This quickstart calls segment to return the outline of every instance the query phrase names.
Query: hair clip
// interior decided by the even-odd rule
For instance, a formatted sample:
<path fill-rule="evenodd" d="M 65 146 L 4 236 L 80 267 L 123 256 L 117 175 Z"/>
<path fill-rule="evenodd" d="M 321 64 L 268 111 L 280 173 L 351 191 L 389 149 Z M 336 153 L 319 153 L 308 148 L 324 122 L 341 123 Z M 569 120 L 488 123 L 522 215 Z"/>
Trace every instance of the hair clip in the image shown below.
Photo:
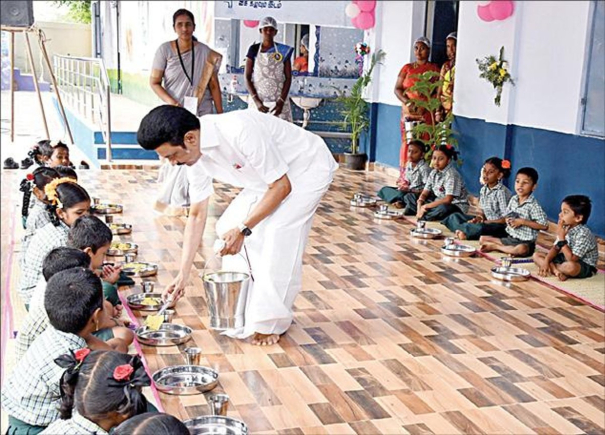
<path fill-rule="evenodd" d="M 34 175 L 32 173 L 28 173 L 26 176 L 26 178 L 29 182 L 30 181 L 34 180 Z"/>
<path fill-rule="evenodd" d="M 509 169 L 511 168 L 511 164 L 509 160 L 504 159 L 503 161 L 502 159 L 501 167 L 504 169 Z"/>
<path fill-rule="evenodd" d="M 134 368 L 129 364 L 122 364 L 124 365 L 117 366 L 114 370 L 113 375 L 113 379 L 117 381 L 131 380 L 130 379 L 130 375 L 134 372 Z"/>

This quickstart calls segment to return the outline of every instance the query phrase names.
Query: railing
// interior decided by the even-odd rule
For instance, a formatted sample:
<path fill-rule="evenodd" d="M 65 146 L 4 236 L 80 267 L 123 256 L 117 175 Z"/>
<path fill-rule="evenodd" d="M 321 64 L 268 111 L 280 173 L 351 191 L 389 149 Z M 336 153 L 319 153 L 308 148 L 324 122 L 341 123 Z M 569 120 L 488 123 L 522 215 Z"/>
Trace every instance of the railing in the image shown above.
<path fill-rule="evenodd" d="M 103 60 L 99 58 L 76 57 L 59 55 L 54 55 L 54 70 L 57 80 L 58 90 L 61 94 L 62 99 L 74 110 L 82 116 L 100 128 L 107 148 L 107 159 L 110 163 L 112 159 L 111 136 L 111 91 L 109 78 Z"/>

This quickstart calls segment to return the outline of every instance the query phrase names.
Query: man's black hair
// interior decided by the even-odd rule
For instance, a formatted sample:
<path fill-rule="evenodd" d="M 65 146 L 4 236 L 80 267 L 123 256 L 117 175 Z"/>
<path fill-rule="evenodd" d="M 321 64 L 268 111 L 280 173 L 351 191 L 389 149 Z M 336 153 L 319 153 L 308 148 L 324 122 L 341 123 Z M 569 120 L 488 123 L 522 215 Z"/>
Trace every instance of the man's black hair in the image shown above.
<path fill-rule="evenodd" d="M 43 261 L 43 275 L 45 280 L 47 281 L 54 275 L 59 272 L 76 267 L 86 268 L 90 268 L 91 257 L 81 250 L 67 247 L 58 247 L 49 252 Z"/>
<path fill-rule="evenodd" d="M 83 215 L 76 220 L 70 230 L 68 235 L 67 246 L 73 248 L 83 250 L 90 247 L 94 255 L 98 249 L 112 243 L 113 235 L 110 229 L 105 223 L 95 216 L 89 215 Z"/>
<path fill-rule="evenodd" d="M 170 105 L 162 105 L 151 110 L 142 120 L 137 133 L 137 140 L 141 147 L 147 150 L 154 150 L 165 143 L 170 143 L 171 145 L 184 147 L 184 137 L 187 132 L 200 129 L 200 123 L 197 117 L 184 108 Z"/>
<path fill-rule="evenodd" d="M 97 309 L 102 309 L 103 301 L 102 283 L 99 277 L 91 270 L 78 267 L 59 272 L 52 276 L 47 284 L 44 302 L 44 306 L 49 318 L 49 322 L 55 329 L 67 333 L 77 334 L 83 330 Z"/>

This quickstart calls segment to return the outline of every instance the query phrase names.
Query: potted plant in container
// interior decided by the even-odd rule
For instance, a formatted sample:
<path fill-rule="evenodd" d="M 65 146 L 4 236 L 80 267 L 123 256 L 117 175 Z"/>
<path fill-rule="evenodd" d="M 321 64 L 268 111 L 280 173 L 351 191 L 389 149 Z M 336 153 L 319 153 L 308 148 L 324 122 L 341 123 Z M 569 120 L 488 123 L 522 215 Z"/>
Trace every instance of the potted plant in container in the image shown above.
<path fill-rule="evenodd" d="M 369 105 L 363 98 L 363 93 L 365 89 L 370 83 L 373 70 L 377 63 L 381 63 L 386 54 L 383 50 L 379 50 L 372 55 L 370 65 L 367 71 L 358 78 L 351 91 L 350 95 L 346 96 L 342 90 L 338 100 L 342 105 L 341 114 L 344 115 L 343 123 L 346 129 L 350 128 L 351 136 L 351 152 L 344 154 L 345 158 L 344 163 L 347 168 L 359 170 L 364 169 L 367 158 L 367 154 L 363 153 L 359 153 L 359 140 L 362 133 L 368 129 L 370 123 L 368 113 L 369 109 Z"/>
<path fill-rule="evenodd" d="M 440 74 L 432 71 L 428 71 L 418 75 L 418 79 L 415 84 L 410 89 L 423 97 L 414 101 L 414 105 L 429 112 L 432 120 L 432 124 L 420 123 L 415 123 L 411 129 L 413 139 L 419 140 L 426 145 L 428 150 L 424 158 L 428 160 L 432 157 L 432 146 L 447 143 L 457 147 L 458 143 L 454 131 L 451 127 L 454 118 L 451 110 L 442 122 L 435 122 L 435 113 L 440 107 L 441 103 L 436 93 L 437 89 L 443 85 L 443 80 L 439 78 Z"/>

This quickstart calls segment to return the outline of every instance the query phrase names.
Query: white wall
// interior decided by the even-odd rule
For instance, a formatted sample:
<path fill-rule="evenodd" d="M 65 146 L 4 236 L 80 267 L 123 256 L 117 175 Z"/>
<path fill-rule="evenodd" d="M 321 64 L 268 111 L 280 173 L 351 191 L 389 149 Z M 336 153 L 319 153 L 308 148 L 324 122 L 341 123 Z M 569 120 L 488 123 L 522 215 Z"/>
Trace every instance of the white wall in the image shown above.
<path fill-rule="evenodd" d="M 501 124 L 512 124 L 573 134 L 577 133 L 586 51 L 590 1 L 557 1 L 515 2 L 515 11 L 513 16 L 503 21 L 484 22 L 476 15 L 477 2 L 460 2 L 460 14 L 458 33 L 457 67 L 454 100 L 454 113 L 465 117 L 482 119 Z M 516 86 L 505 85 L 500 108 L 492 103 L 496 92 L 488 82 L 478 77 L 479 73 L 475 59 L 498 53 L 501 46 L 505 46 L 505 58 L 509 63 Z"/>
<path fill-rule="evenodd" d="M 91 30 L 89 25 L 72 23 L 43 22 L 37 21 L 37 26 L 42 29 L 46 38 L 46 49 L 52 65 L 54 55 L 67 55 L 87 57 L 91 57 Z M 31 74 L 31 70 L 29 62 L 24 34 L 15 33 L 15 66 L 21 70 L 21 73 L 27 74 Z M 48 69 L 41 55 L 37 35 L 30 33 L 29 38 L 34 61 L 34 65 L 38 78 L 43 74 L 44 81 L 50 82 L 50 78 Z"/>

